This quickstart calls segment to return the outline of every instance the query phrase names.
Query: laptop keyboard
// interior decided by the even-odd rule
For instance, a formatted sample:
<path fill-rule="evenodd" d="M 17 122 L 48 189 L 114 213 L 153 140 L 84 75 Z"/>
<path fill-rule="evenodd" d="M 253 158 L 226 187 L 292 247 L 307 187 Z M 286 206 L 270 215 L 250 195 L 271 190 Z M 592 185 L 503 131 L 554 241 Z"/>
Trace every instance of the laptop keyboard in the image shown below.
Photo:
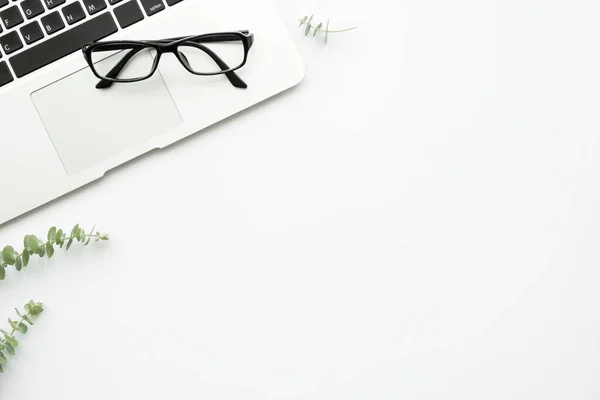
<path fill-rule="evenodd" d="M 79 50 L 87 43 L 102 39 L 118 31 L 119 27 L 123 30 L 184 0 L 78 0 L 74 1 L 60 0 L 0 0 L 0 75 L 0 88 Z"/>

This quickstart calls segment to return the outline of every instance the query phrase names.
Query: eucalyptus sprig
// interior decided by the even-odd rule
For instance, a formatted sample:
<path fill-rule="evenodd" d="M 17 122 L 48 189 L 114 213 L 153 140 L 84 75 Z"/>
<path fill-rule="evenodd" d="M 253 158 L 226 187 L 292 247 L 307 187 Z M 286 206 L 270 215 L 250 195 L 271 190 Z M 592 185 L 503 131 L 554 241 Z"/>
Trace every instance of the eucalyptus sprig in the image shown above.
<path fill-rule="evenodd" d="M 0 280 L 4 280 L 6 275 L 6 267 L 15 265 L 17 272 L 28 265 L 31 256 L 37 255 L 41 258 L 45 256 L 51 258 L 54 254 L 56 245 L 62 249 L 68 250 L 75 241 L 80 242 L 87 246 L 92 239 L 105 241 L 109 239 L 108 234 L 97 232 L 93 233 L 95 227 L 88 233 L 77 224 L 72 229 L 68 236 L 63 230 L 52 227 L 48 230 L 46 242 L 33 235 L 25 235 L 23 242 L 24 249 L 20 252 L 16 251 L 13 246 L 6 246 L 0 253 Z"/>
<path fill-rule="evenodd" d="M 357 29 L 359 27 L 353 27 L 345 29 L 339 30 L 329 30 L 330 20 L 328 19 L 324 30 L 323 27 L 323 23 L 319 22 L 317 25 L 313 25 L 312 22 L 314 15 L 309 16 L 311 17 L 305 16 L 300 20 L 299 27 L 305 26 L 304 32 L 305 36 L 308 36 L 312 29 L 314 38 L 318 32 L 325 32 L 325 43 L 329 42 L 328 41 L 328 37 L 330 33 L 340 33 L 349 31 Z"/>
<path fill-rule="evenodd" d="M 31 318 L 38 316 L 43 310 L 43 304 L 32 300 L 24 305 L 25 312 L 23 315 L 18 309 L 14 309 L 21 320 L 14 321 L 9 318 L 8 321 L 12 330 L 9 332 L 0 329 L 0 333 L 4 336 L 0 338 L 0 373 L 4 371 L 2 366 L 8 362 L 4 351 L 11 355 L 15 355 L 15 350 L 18 346 L 19 342 L 14 336 L 15 332 L 18 332 L 24 335 L 28 330 L 28 325 L 33 326 L 34 324 Z"/>

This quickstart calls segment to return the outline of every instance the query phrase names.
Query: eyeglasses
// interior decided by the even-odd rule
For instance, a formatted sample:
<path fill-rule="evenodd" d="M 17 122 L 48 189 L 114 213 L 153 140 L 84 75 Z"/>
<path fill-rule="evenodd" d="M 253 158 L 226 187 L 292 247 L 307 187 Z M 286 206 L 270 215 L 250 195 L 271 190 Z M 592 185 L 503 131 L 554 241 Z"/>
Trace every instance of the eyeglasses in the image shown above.
<path fill-rule="evenodd" d="M 234 87 L 241 88 L 247 88 L 247 84 L 234 72 L 246 64 L 248 53 L 254 41 L 254 35 L 248 31 L 212 33 L 200 35 L 149 41 L 110 41 L 89 43 L 82 48 L 84 57 L 95 76 L 100 79 L 95 88 L 102 89 L 109 88 L 114 83 L 126 83 L 137 82 L 150 78 L 156 71 L 162 54 L 173 53 L 187 71 L 196 75 L 207 76 L 224 74 Z"/>

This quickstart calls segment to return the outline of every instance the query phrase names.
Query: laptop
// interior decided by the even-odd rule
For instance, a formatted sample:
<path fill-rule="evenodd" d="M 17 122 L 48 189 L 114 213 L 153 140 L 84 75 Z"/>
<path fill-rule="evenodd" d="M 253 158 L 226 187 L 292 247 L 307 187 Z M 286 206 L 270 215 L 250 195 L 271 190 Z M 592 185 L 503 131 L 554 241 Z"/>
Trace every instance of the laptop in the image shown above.
<path fill-rule="evenodd" d="M 304 78 L 304 65 L 294 45 L 284 22 L 271 0 L 0 0 L 0 179 L 2 190 L 0 205 L 0 224 L 10 220 L 102 177 L 110 170 L 149 151 L 169 145 L 292 87 Z M 158 40 L 219 32 L 242 32 L 253 37 L 245 65 L 234 72 L 248 87 L 235 87 L 224 74 L 201 76 L 189 73 L 175 54 L 163 54 L 156 70 L 150 78 L 137 82 L 115 83 L 104 89 L 97 89 L 98 80 L 83 54 L 82 47 L 89 42 Z"/>

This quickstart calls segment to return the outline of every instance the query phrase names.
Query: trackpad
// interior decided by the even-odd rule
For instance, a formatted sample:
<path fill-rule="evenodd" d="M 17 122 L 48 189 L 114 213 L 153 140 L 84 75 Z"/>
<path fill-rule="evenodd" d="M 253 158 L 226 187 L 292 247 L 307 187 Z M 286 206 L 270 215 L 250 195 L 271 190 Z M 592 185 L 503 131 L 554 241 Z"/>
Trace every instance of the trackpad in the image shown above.
<path fill-rule="evenodd" d="M 183 122 L 159 71 L 147 80 L 133 83 L 115 83 L 109 89 L 95 89 L 98 79 L 88 67 L 32 93 L 31 97 L 68 174 L 74 175 L 87 169 L 133 150 L 137 147 L 142 148 L 146 141 L 166 133 Z M 128 69 L 138 68 L 147 71 L 147 65 L 154 62 L 149 52 L 137 56 Z"/>

